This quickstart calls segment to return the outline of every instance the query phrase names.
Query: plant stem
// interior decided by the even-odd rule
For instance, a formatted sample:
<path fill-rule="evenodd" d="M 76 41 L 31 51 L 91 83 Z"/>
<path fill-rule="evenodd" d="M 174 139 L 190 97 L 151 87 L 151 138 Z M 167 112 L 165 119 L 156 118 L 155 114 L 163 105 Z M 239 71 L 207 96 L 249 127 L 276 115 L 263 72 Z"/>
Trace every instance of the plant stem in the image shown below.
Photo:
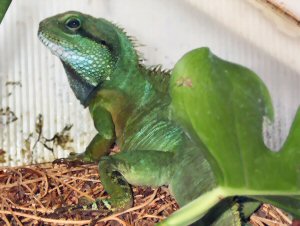
<path fill-rule="evenodd" d="M 262 190 L 254 190 L 247 188 L 235 188 L 221 187 L 222 190 L 226 197 L 235 196 L 249 196 L 247 197 L 256 196 L 266 196 L 264 197 L 271 196 L 300 196 L 300 189 L 296 191 L 297 190 Z"/>
<path fill-rule="evenodd" d="M 178 225 L 179 226 L 188 225 L 192 223 L 201 218 L 207 211 L 224 198 L 227 197 L 226 193 L 223 188 L 219 187 L 218 187 L 214 189 L 200 196 L 200 197 L 184 206 L 169 217 L 164 221 L 156 225 L 161 226 L 174 226 Z"/>
<path fill-rule="evenodd" d="M 196 221 L 206 214 L 209 209 L 210 209 L 224 198 L 235 196 L 273 196 L 271 195 L 278 196 L 287 196 L 300 195 L 300 190 L 292 192 L 290 191 L 274 191 L 258 190 L 254 190 L 242 188 L 236 188 L 218 187 L 208 192 L 203 194 L 193 201 L 184 206 L 169 217 L 164 221 L 156 225 L 161 226 L 181 226 L 188 225 Z"/>

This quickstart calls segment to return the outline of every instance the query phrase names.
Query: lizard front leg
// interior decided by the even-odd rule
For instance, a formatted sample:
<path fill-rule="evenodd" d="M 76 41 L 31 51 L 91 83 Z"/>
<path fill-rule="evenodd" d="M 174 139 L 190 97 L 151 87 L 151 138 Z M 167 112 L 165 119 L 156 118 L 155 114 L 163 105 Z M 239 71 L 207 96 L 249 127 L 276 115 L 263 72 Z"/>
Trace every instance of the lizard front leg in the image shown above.
<path fill-rule="evenodd" d="M 89 110 L 93 120 L 94 120 L 94 125 L 98 133 L 92 140 L 88 146 L 83 154 L 79 154 L 78 157 L 82 157 L 84 159 L 82 160 L 91 161 L 97 161 L 101 159 L 101 157 L 107 155 L 110 149 L 114 143 L 115 141 L 115 126 L 110 112 L 103 107 L 99 104 L 95 104 L 95 105 L 90 106 Z"/>
<path fill-rule="evenodd" d="M 115 126 L 111 115 L 109 111 L 108 111 L 99 104 L 97 104 L 90 107 L 90 112 L 92 117 L 94 121 L 94 125 L 98 133 L 91 141 L 83 153 L 71 153 L 67 159 L 59 159 L 54 161 L 54 163 L 66 162 L 71 161 L 75 161 L 92 162 L 100 160 L 102 156 L 108 155 L 110 149 L 113 145 L 116 139 L 115 134 Z"/>

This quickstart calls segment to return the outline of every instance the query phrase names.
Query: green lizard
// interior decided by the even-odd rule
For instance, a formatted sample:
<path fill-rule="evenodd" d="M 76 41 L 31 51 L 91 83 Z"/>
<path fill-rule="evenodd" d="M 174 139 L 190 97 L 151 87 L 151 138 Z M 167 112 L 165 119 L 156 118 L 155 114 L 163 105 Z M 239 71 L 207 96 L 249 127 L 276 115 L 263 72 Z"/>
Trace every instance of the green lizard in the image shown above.
<path fill-rule="evenodd" d="M 183 206 L 214 187 L 216 182 L 211 166 L 205 157 L 202 151 L 205 147 L 195 143 L 174 118 L 170 107 L 171 103 L 169 92 L 170 73 L 159 69 L 148 69 L 142 64 L 131 40 L 124 31 L 107 20 L 96 18 L 77 12 L 67 12 L 46 19 L 40 23 L 38 34 L 41 41 L 62 61 L 71 87 L 75 95 L 84 107 L 88 107 L 98 133 L 89 144 L 84 153 L 71 156 L 70 159 L 80 159 L 84 161 L 99 161 L 99 169 L 100 177 L 105 189 L 112 196 L 108 201 L 114 210 L 119 211 L 131 207 L 133 202 L 130 184 L 155 186 L 168 185 L 177 202 Z M 207 225 L 218 219 L 215 225 L 240 225 L 240 208 L 229 200 L 227 204 L 215 207 L 212 217 L 205 217 L 202 223 Z M 120 147 L 121 152 L 108 157 L 108 152 L 115 143 Z M 220 217 L 222 212 L 216 210 L 219 209 L 230 209 Z M 257 207 L 256 203 L 251 209 L 250 213 Z"/>

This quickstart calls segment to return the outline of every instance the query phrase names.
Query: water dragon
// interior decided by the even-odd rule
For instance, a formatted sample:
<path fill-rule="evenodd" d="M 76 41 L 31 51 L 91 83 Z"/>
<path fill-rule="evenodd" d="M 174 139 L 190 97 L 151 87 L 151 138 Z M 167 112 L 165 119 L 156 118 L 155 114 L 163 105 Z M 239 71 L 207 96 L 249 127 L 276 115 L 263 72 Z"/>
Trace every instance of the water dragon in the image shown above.
<path fill-rule="evenodd" d="M 118 211 L 132 207 L 133 199 L 130 185 L 140 185 L 155 186 L 168 185 L 171 192 L 180 206 L 184 206 L 204 193 L 214 188 L 216 181 L 212 168 L 203 151 L 206 147 L 193 139 L 194 135 L 189 133 L 174 116 L 172 109 L 172 99 L 170 95 L 170 72 L 155 68 L 149 68 L 143 65 L 132 40 L 125 31 L 109 21 L 72 11 L 44 19 L 40 24 L 38 34 L 41 41 L 51 50 L 53 54 L 59 57 L 65 69 L 70 86 L 77 98 L 84 107 L 88 107 L 96 129 L 97 133 L 83 153 L 70 156 L 71 159 L 80 159 L 84 161 L 99 161 L 99 171 L 101 180 L 105 189 L 111 197 L 108 201 L 114 210 Z M 232 199 L 228 199 L 211 209 L 198 223 L 198 225 L 241 225 L 243 216 L 247 216 L 257 208 L 258 203 L 245 202 L 241 205 Z M 121 149 L 120 153 L 108 156 L 109 149 L 116 144 Z M 191 81 L 181 81 L 180 86 L 192 86 Z M 200 51 L 209 52 L 205 48 Z"/>

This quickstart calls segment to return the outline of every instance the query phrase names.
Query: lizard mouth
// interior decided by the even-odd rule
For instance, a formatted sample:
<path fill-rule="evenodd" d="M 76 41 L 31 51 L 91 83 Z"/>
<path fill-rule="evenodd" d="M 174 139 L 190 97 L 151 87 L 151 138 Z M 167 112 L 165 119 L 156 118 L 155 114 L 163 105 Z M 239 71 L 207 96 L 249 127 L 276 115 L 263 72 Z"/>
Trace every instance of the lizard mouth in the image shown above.
<path fill-rule="evenodd" d="M 50 49 L 51 53 L 57 56 L 62 59 L 65 59 L 68 55 L 69 54 L 67 48 L 66 50 L 63 46 L 59 45 L 54 41 L 53 42 L 51 36 L 44 32 L 39 30 L 38 35 L 39 40 L 48 48 Z"/>

